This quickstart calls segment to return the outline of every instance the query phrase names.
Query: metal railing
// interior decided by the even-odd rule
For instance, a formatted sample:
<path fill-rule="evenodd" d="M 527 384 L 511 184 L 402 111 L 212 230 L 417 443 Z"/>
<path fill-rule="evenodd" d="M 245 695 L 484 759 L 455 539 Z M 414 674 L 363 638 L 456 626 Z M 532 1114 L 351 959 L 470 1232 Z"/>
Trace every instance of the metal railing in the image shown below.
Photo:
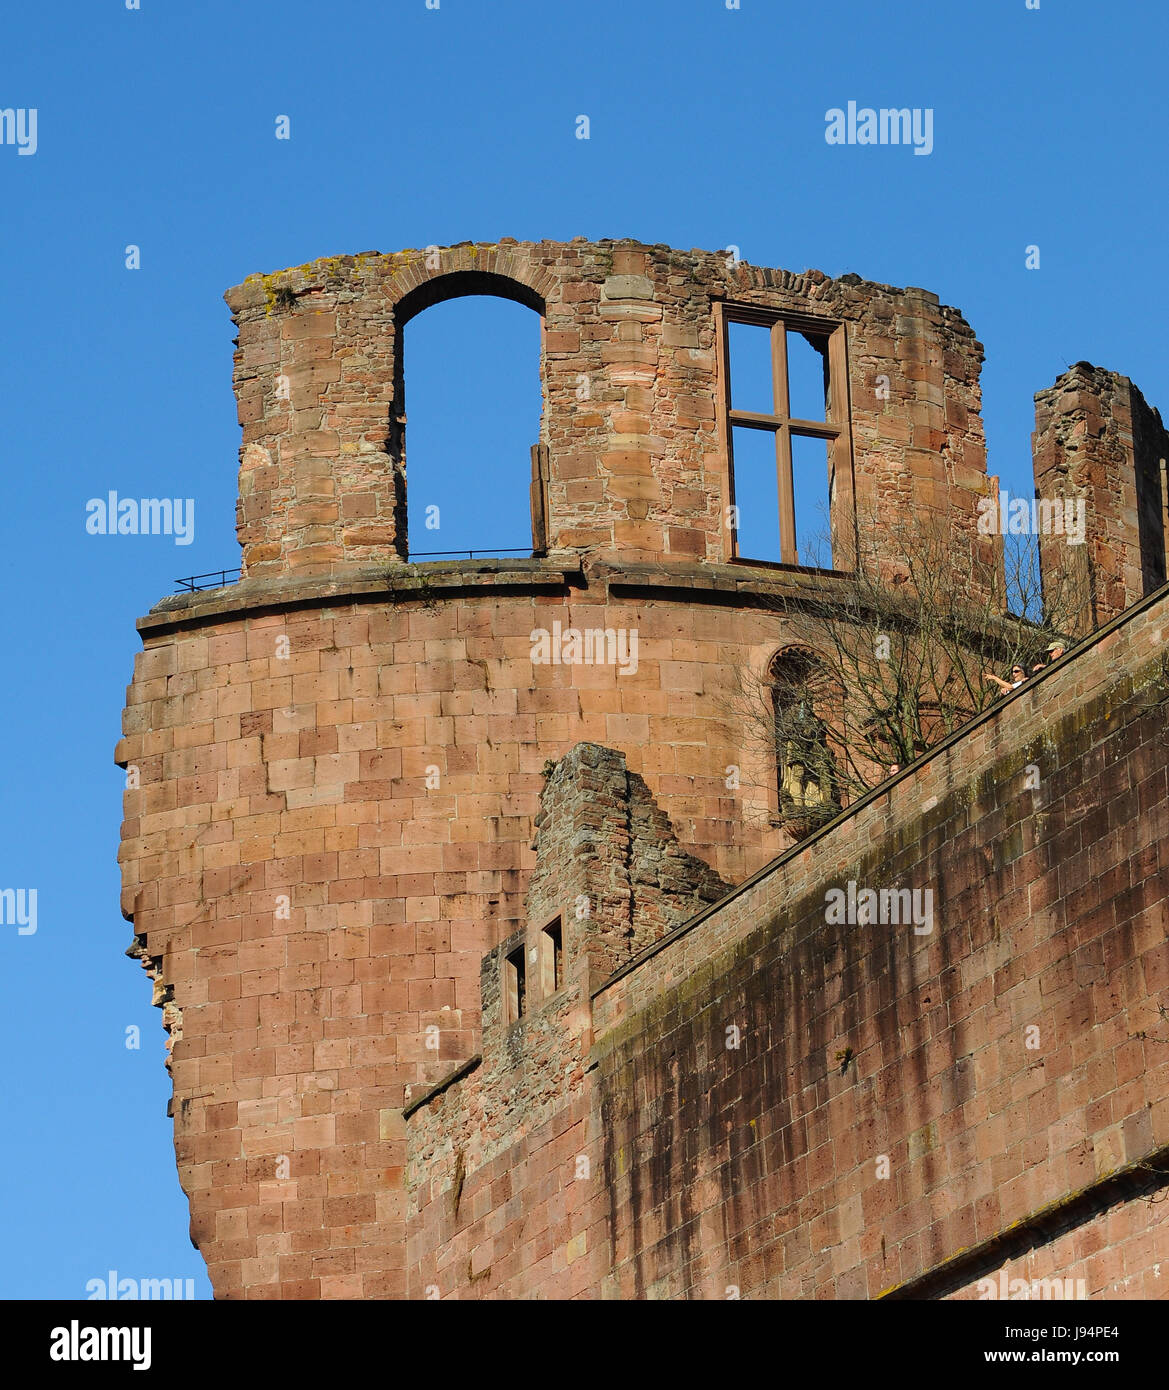
<path fill-rule="evenodd" d="M 222 587 L 239 582 L 241 572 L 240 567 L 230 570 L 224 570 L 182 578 L 174 581 L 179 587 L 177 592 L 197 592 Z"/>
<path fill-rule="evenodd" d="M 503 548 L 481 549 L 477 552 L 465 550 L 455 551 L 425 552 L 410 552 L 408 563 L 412 563 L 416 560 L 430 558 L 451 557 L 480 558 L 492 558 L 504 555 L 516 554 L 531 555 L 533 550 L 530 546 L 515 548 Z"/>
<path fill-rule="evenodd" d="M 176 579 L 177 593 L 193 593 L 227 586 L 239 582 L 241 575 L 241 568 L 228 569 Z M 532 548 L 528 547 L 500 548 L 410 553 L 408 564 L 418 560 L 444 558 L 490 558 L 506 555 L 532 555 Z"/>

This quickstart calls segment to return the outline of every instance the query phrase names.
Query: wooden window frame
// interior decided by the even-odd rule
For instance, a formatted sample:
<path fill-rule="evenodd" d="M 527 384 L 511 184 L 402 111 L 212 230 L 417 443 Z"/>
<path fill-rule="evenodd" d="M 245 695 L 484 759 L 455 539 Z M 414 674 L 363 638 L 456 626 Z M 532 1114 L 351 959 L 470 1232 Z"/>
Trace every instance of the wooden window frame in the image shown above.
<path fill-rule="evenodd" d="M 529 986 L 527 964 L 527 944 L 525 939 L 504 954 L 502 964 L 501 990 L 503 1001 L 503 1009 L 507 1027 L 513 1026 L 526 1016 L 529 1007 L 528 1000 Z"/>
<path fill-rule="evenodd" d="M 531 468 L 530 499 L 532 530 L 532 558 L 546 557 L 548 548 L 548 493 L 550 476 L 549 447 L 544 444 L 534 444 L 530 448 Z"/>
<path fill-rule="evenodd" d="M 799 565 L 795 520 L 795 487 L 791 441 L 794 436 L 828 440 L 830 530 L 833 549 L 833 572 L 849 572 L 855 563 L 855 515 L 846 328 L 841 321 L 747 304 L 718 302 L 714 305 L 717 321 L 716 337 L 722 404 L 721 416 L 729 506 L 735 506 L 733 429 L 741 427 L 771 431 L 775 438 L 779 509 L 780 564 L 798 568 L 814 568 Z M 773 414 L 734 410 L 731 399 L 729 324 L 733 323 L 767 327 L 770 332 Z M 791 331 L 807 334 L 825 341 L 828 367 L 828 390 L 824 420 L 816 421 L 790 416 L 786 334 Z M 774 562 L 739 556 L 737 527 L 729 528 L 731 560 L 764 565 Z"/>
<path fill-rule="evenodd" d="M 539 933 L 541 992 L 542 998 L 547 998 L 561 990 L 565 984 L 565 965 L 563 915 L 558 913 L 542 925 Z"/>

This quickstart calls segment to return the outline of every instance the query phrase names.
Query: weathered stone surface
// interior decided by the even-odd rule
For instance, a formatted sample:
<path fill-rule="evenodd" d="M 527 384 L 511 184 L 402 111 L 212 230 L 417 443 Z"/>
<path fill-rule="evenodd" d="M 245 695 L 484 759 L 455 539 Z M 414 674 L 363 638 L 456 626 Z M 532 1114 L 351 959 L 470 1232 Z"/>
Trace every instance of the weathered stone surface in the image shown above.
<path fill-rule="evenodd" d="M 654 298 L 654 288 L 652 283 L 647 277 L 640 275 L 614 275 L 605 279 L 602 288 L 602 298 L 608 300 L 634 299 L 635 300 L 650 299 Z"/>
<path fill-rule="evenodd" d="M 406 1129 L 412 1290 L 438 1285 L 441 1297 L 586 1298 L 870 1298 L 901 1290 L 913 1297 L 980 1298 L 985 1277 L 1082 1280 L 1087 1298 L 1165 1298 L 1166 1203 L 1146 1200 L 1169 1165 L 1169 1050 L 1162 1021 L 1169 1004 L 1169 745 L 1163 716 L 1169 697 L 1163 658 L 1169 599 L 1162 595 L 858 806 L 849 814 L 590 990 L 581 974 L 561 994 L 531 1000 L 527 1019 L 508 1028 L 498 1012 L 499 950 L 485 964 L 483 1066 L 411 1116 Z M 848 882 L 933 890 L 933 931 L 916 935 L 912 925 L 828 925 L 825 893 Z M 460 1154 L 461 1217 L 447 1220 L 439 1201 Z M 470 1257 L 490 1274 L 472 1288 L 463 1275 Z M 1028 766 L 1039 768 L 1039 788 L 1027 787 Z"/>
<path fill-rule="evenodd" d="M 226 295 L 238 328 L 235 379 L 243 437 L 240 487 L 250 500 L 237 519 L 245 572 L 251 577 L 341 572 L 350 564 L 396 564 L 406 560 L 406 439 L 397 392 L 398 336 L 411 315 L 457 287 L 515 298 L 542 312 L 545 329 L 541 369 L 546 388 L 540 441 L 549 449 L 548 542 L 552 553 L 592 550 L 635 560 L 695 557 L 714 564 L 731 558 L 725 436 L 716 411 L 715 303 L 732 302 L 846 324 L 856 514 L 865 522 L 923 505 L 914 485 L 933 465 L 939 484 L 925 508 L 952 529 L 956 544 L 985 545 L 975 536 L 975 503 L 987 490 L 978 378 L 983 349 L 960 314 L 925 293 L 861 281 L 727 264 L 726 254 L 582 239 L 574 242 L 512 242 L 332 258 L 247 281 Z M 300 504 L 320 494 L 295 464 L 307 454 L 324 463 L 340 497 L 355 491 L 367 499 L 367 526 L 344 537 L 345 517 L 311 520 Z M 596 460 L 623 450 L 642 455 L 660 490 L 656 499 L 629 498 L 597 476 Z M 569 487 L 582 462 L 603 486 L 586 492 Z M 853 520 L 836 515 L 833 523 L 843 541 Z M 257 446 L 273 460 L 271 469 L 255 469 Z M 590 383 L 587 402 L 577 395 L 582 376 Z"/>
<path fill-rule="evenodd" d="M 533 923 L 561 913 L 574 954 L 587 958 L 592 977 L 598 982 L 631 959 L 635 953 L 728 892 L 731 886 L 705 863 L 681 848 L 667 815 L 658 807 L 643 778 L 629 771 L 624 754 L 584 742 L 571 749 L 548 774 L 536 820 L 536 862 L 527 888 L 526 917 Z"/>
<path fill-rule="evenodd" d="M 1042 499 L 1074 498 L 1085 507 L 1086 540 L 1069 546 L 1065 533 L 1040 536 L 1040 551 L 1046 585 L 1064 579 L 1083 596 L 1079 625 L 1081 634 L 1103 623 L 1167 581 L 1163 461 L 1169 459 L 1169 438 L 1160 416 L 1128 378 L 1081 361 L 1035 398 L 1036 422 L 1033 443 L 1037 492 Z"/>
<path fill-rule="evenodd" d="M 164 599 L 145 617 L 117 757 L 139 773 L 125 796 L 121 902 L 171 1036 L 176 1155 L 197 1241 L 219 1297 L 544 1296 L 724 1296 L 728 1283 L 759 1296 L 865 1297 L 908 1279 L 1166 1143 L 1165 1054 L 1152 1045 L 1155 1004 L 1165 1001 L 1166 772 L 1159 670 L 1167 615 L 1150 604 L 795 852 L 777 824 L 776 770 L 730 717 L 741 670 L 761 675 L 790 637 L 774 601 L 831 588 L 833 576 L 732 563 L 725 517 L 729 498 L 714 306 L 728 300 L 844 324 L 858 516 L 943 518 L 957 547 L 977 546 L 976 503 L 987 491 L 977 376 L 983 351 L 960 315 L 924 292 L 727 263 L 725 254 L 583 240 L 446 247 L 435 269 L 421 251 L 323 260 L 228 292 L 241 335 L 235 377 L 244 432 L 237 517 L 246 577 L 236 586 Z M 408 566 L 394 345 L 404 315 L 451 292 L 487 285 L 545 311 L 548 556 Z M 1080 449 L 1083 486 L 1095 488 L 1097 590 L 1117 612 L 1149 586 L 1150 474 L 1160 422 L 1107 377 L 1079 369 L 1039 433 L 1038 466 Z M 946 912 L 934 937 L 896 940 L 824 926 L 823 889 L 851 871 L 935 884 Z M 1106 1228 L 1083 1222 L 1052 1242 L 1038 1267 L 1081 1261 L 1095 1291 L 1158 1294 L 1136 1201 L 1119 1201 Z M 522 1020 L 502 1017 L 503 958 L 535 948 L 552 913 L 565 924 L 565 981 L 548 996 L 537 972 Z M 533 633 L 556 627 L 639 635 L 637 668 L 533 661 Z M 614 279 L 649 285 L 639 304 L 604 296 Z M 1019 1030 L 1035 1020 L 1046 1040 L 1037 1055 L 1020 1049 Z M 1025 760 L 1041 768 L 1042 794 L 1017 790 Z M 894 1179 L 871 1179 L 878 1154 L 891 1155 Z"/>

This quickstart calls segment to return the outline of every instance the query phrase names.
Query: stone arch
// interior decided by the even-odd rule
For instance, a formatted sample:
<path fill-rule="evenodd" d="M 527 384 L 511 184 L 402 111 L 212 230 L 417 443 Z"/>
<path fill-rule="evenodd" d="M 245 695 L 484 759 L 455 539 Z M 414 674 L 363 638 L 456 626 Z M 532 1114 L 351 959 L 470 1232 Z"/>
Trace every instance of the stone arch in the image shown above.
<path fill-rule="evenodd" d="M 807 643 L 789 642 L 774 650 L 765 667 L 766 677 L 770 685 L 776 677 L 787 672 L 794 674 L 818 668 L 827 675 L 827 671 L 823 654 Z"/>
<path fill-rule="evenodd" d="M 835 757 L 832 751 L 828 725 L 822 716 L 835 698 L 834 682 L 820 653 L 803 644 L 791 644 L 776 651 L 768 662 L 766 679 L 771 702 L 775 783 L 779 819 L 790 835 L 799 840 L 835 815 L 842 805 Z"/>
<path fill-rule="evenodd" d="M 495 271 L 473 270 L 451 270 L 436 274 L 403 294 L 394 304 L 395 325 L 399 330 L 415 316 L 436 304 L 452 299 L 471 296 L 488 296 L 512 300 L 532 309 L 543 318 L 546 312 L 546 299 L 543 293 L 520 278 Z"/>
<path fill-rule="evenodd" d="M 492 297 L 518 303 L 540 316 L 542 344 L 546 309 L 545 294 L 523 279 L 502 272 L 477 269 L 451 269 L 438 272 L 405 292 L 394 304 L 394 375 L 388 451 L 395 484 L 396 546 L 401 559 L 408 559 L 410 551 L 406 435 L 407 410 L 404 329 L 409 322 L 428 309 L 445 302 L 467 297 Z M 536 513 L 539 508 L 539 525 L 543 526 L 545 504 L 542 490 L 538 495 L 536 483 L 542 476 L 538 462 L 533 464 L 531 498 L 533 528 L 533 552 L 538 553 L 540 547 Z M 546 366 L 541 345 L 539 368 L 542 395 L 541 430 L 543 434 L 546 409 Z M 532 440 L 534 446 L 543 440 Z"/>

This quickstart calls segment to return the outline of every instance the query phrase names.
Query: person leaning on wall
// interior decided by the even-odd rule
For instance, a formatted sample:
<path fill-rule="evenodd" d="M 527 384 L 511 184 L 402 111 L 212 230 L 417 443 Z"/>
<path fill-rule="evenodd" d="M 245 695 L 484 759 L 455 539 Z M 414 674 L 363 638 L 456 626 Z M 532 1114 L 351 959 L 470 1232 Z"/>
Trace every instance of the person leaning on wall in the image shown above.
<path fill-rule="evenodd" d="M 1052 642 L 1045 648 L 1046 662 L 1038 661 L 1031 667 L 1032 675 L 1041 671 L 1047 666 L 1059 660 L 1066 650 L 1064 643 L 1058 640 Z"/>
<path fill-rule="evenodd" d="M 1011 681 L 1004 680 L 990 672 L 984 672 L 984 679 L 997 685 L 1004 694 L 1021 685 L 1026 678 L 1026 671 L 1022 665 L 1016 664 L 1011 669 Z"/>

